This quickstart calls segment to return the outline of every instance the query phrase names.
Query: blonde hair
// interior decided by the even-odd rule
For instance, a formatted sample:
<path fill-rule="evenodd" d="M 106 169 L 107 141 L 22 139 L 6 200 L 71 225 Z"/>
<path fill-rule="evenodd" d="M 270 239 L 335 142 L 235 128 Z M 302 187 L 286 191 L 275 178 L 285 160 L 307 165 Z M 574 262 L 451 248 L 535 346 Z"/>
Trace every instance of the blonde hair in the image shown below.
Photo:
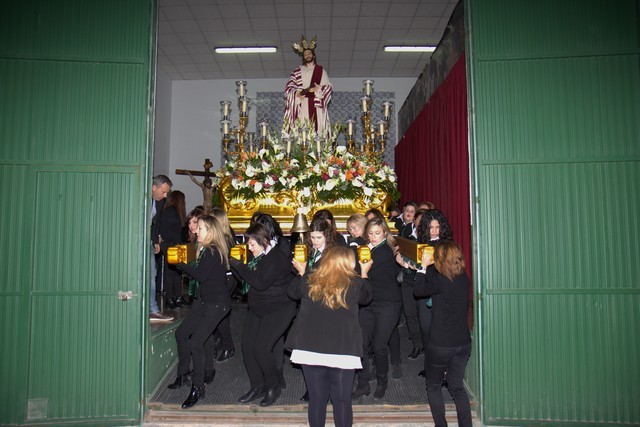
<path fill-rule="evenodd" d="M 465 272 L 465 264 L 463 254 L 459 245 L 452 241 L 444 241 L 435 246 L 434 261 L 436 269 L 443 275 L 452 281 Z"/>
<path fill-rule="evenodd" d="M 221 226 L 226 239 L 229 245 L 231 246 L 235 245 L 235 237 L 232 233 L 232 229 L 226 211 L 222 207 L 214 206 L 208 210 L 210 215 L 217 219 Z"/>
<path fill-rule="evenodd" d="M 215 246 L 219 253 L 221 261 L 228 270 L 229 264 L 228 256 L 230 248 L 221 224 L 216 218 L 210 215 L 203 215 L 197 220 L 203 222 L 207 230 L 207 234 L 206 235 L 201 243 L 203 247 L 208 248 Z"/>
<path fill-rule="evenodd" d="M 395 247 L 395 239 L 390 230 L 384 218 L 380 218 L 376 217 L 369 220 L 367 223 L 364 231 L 366 240 L 369 241 L 368 234 L 371 227 L 376 225 L 382 228 L 385 234 L 385 237 L 387 241 L 388 246 L 390 246 L 393 250 Z"/>
<path fill-rule="evenodd" d="M 351 281 L 357 274 L 354 268 L 355 264 L 355 253 L 349 248 L 341 246 L 335 246 L 325 251 L 318 269 L 313 272 L 309 275 L 309 296 L 313 302 L 321 301 L 324 306 L 334 310 L 341 308 L 349 308 L 345 300 L 346 294 Z"/>
<path fill-rule="evenodd" d="M 364 215 L 359 213 L 354 213 L 356 214 L 353 214 L 348 218 L 346 223 L 348 228 L 350 224 L 354 224 L 358 226 L 362 229 L 363 235 L 365 230 L 367 219 Z"/>

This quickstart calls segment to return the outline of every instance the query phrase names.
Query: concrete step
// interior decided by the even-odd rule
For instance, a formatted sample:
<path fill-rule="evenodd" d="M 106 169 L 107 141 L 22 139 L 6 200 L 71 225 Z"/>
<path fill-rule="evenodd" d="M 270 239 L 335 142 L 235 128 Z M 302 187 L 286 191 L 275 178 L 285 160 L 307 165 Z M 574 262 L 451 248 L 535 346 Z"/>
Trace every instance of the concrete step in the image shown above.
<path fill-rule="evenodd" d="M 307 405 L 281 405 L 265 408 L 255 405 L 205 405 L 183 411 L 178 405 L 154 405 L 149 411 L 145 418 L 144 427 L 172 427 L 187 426 L 191 427 L 218 426 L 238 427 L 281 426 L 303 427 L 307 425 Z M 405 405 L 401 406 L 387 405 L 354 405 L 354 427 L 395 427 L 434 426 L 428 405 Z M 446 408 L 449 426 L 457 426 L 455 406 L 448 404 Z M 327 411 L 327 426 L 333 426 L 332 409 L 330 404 Z M 477 421 L 477 417 L 474 412 L 474 424 L 480 425 Z"/>

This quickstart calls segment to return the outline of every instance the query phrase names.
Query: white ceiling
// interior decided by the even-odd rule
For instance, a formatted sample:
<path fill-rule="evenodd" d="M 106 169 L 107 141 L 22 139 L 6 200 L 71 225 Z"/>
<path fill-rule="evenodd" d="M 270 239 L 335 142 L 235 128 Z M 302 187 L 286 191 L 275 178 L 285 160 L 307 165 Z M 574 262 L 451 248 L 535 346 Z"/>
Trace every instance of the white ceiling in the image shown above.
<path fill-rule="evenodd" d="M 324 66 L 332 77 L 418 77 L 429 60 L 431 53 L 391 53 L 382 51 L 384 46 L 390 44 L 411 45 L 418 44 L 437 45 L 458 0 L 166 0 L 159 0 L 158 53 L 158 66 L 173 80 L 285 78 L 300 62 L 300 58 L 291 47 L 292 42 L 299 42 L 303 33 L 309 41 L 316 34 L 318 39 L 316 51 L 318 63 Z M 257 45 L 277 46 L 278 50 L 276 54 L 215 54 L 213 47 L 252 46 Z"/>

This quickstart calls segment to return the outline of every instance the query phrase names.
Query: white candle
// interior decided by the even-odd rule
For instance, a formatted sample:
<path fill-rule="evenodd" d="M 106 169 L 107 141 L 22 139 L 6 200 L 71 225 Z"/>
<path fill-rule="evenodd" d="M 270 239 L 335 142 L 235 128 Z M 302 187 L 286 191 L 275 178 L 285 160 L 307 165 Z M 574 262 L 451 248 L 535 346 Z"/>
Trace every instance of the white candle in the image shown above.
<path fill-rule="evenodd" d="M 287 157 L 290 153 L 291 149 L 291 140 L 290 138 L 286 138 L 286 151 Z"/>
<path fill-rule="evenodd" d="M 239 97 L 243 97 L 245 94 L 245 89 L 246 81 L 237 81 L 236 83 L 238 87 L 238 93 Z"/>
<path fill-rule="evenodd" d="M 229 104 L 231 104 L 227 101 L 222 101 L 221 103 L 223 107 L 223 116 L 226 117 L 229 115 Z"/>
<path fill-rule="evenodd" d="M 262 136 L 263 138 L 267 136 L 267 124 L 266 122 L 262 122 L 261 124 L 262 132 Z"/>
<path fill-rule="evenodd" d="M 223 122 L 222 120 L 223 128 L 223 133 L 224 135 L 228 135 L 229 131 L 229 122 L 228 120 L 224 120 Z"/>
<path fill-rule="evenodd" d="M 348 135 L 351 136 L 353 135 L 353 120 L 349 120 L 348 123 Z"/>
<path fill-rule="evenodd" d="M 241 100 L 241 111 L 244 113 L 246 113 L 247 107 L 247 99 L 244 97 L 242 97 Z"/>
<path fill-rule="evenodd" d="M 321 148 L 321 144 L 320 139 L 322 138 L 318 137 L 316 139 L 316 147 L 318 156 L 320 156 Z"/>
<path fill-rule="evenodd" d="M 366 96 L 365 96 L 361 98 L 362 104 L 362 109 L 365 114 L 368 110 L 368 99 L 370 99 Z"/>
<path fill-rule="evenodd" d="M 385 132 L 385 122 L 381 120 L 379 123 L 379 133 L 381 137 L 384 136 Z"/>
<path fill-rule="evenodd" d="M 370 96 L 372 92 L 372 86 L 374 82 L 373 80 L 364 80 L 365 88 L 365 95 Z"/>
<path fill-rule="evenodd" d="M 383 108 L 383 113 L 385 117 L 389 117 L 390 113 L 390 104 L 389 102 L 385 102 L 386 103 L 383 103 L 384 110 Z"/>

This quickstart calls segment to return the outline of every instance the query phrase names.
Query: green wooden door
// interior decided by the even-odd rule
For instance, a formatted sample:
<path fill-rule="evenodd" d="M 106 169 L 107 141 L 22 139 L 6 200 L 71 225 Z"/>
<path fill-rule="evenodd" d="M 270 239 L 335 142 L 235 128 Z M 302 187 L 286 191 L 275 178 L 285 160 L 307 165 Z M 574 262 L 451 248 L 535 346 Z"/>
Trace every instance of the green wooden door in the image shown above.
<path fill-rule="evenodd" d="M 146 296 L 148 241 L 145 203 L 150 183 L 148 168 L 152 63 L 149 46 L 155 35 L 153 0 L 85 1 L 11 0 L 0 5 L 0 194 L 3 201 L 0 223 L 0 260 L 0 378 L 0 425 L 38 424 L 43 425 L 139 425 L 143 400 L 144 334 L 148 327 Z M 131 291 L 133 297 L 125 302 L 118 297 L 120 291 Z"/>
<path fill-rule="evenodd" d="M 638 43 L 638 0 L 617 0 L 505 2 L 500 0 L 487 0 L 480 2 L 467 1 L 473 94 L 474 134 L 472 146 L 476 175 L 475 222 L 479 262 L 475 263 L 479 308 L 483 421 L 490 425 L 640 425 L 640 398 L 640 266 L 640 190 L 640 73 Z"/>

